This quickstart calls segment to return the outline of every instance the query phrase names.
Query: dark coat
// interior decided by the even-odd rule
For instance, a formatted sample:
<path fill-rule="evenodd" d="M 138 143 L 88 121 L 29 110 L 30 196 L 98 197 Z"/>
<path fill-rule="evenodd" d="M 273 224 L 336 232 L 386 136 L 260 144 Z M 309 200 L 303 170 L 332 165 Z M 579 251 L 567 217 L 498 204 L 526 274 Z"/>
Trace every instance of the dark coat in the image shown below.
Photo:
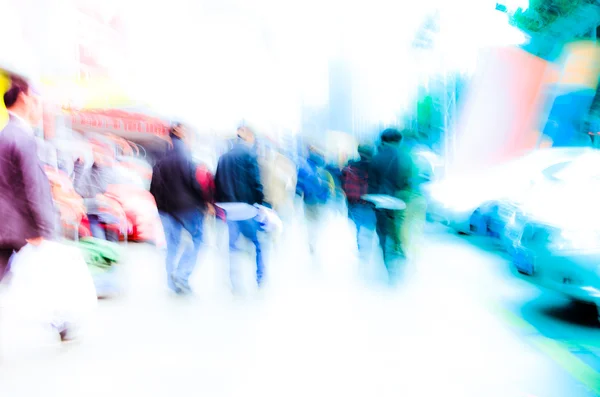
<path fill-rule="evenodd" d="M 203 208 L 206 204 L 200 185 L 196 177 L 196 164 L 194 163 L 190 152 L 185 145 L 179 138 L 172 137 L 173 147 L 162 158 L 158 160 L 153 168 L 153 173 L 150 190 L 155 199 L 159 211 L 165 212 L 173 215 L 181 212 L 185 212 L 190 210 Z"/>
<path fill-rule="evenodd" d="M 259 167 L 256 154 L 251 148 L 238 142 L 230 151 L 220 157 L 215 177 L 216 191 L 216 202 L 231 203 L 235 202 L 251 204 L 263 204 L 264 199 L 263 188 L 260 177 Z"/>
<path fill-rule="evenodd" d="M 0 218 L 2 222 L 0 229 L 0 248 L 18 250 L 26 244 L 26 240 L 38 237 L 50 239 L 54 237 L 57 230 L 58 213 L 54 205 L 49 180 L 38 157 L 36 140 L 33 134 L 23 122 L 11 116 L 9 123 L 0 133 Z"/>
<path fill-rule="evenodd" d="M 397 197 L 400 193 L 411 189 L 411 183 L 414 171 L 413 162 L 410 153 L 402 148 L 398 145 L 383 143 L 377 154 L 372 158 L 369 171 L 369 194 L 382 194 Z"/>

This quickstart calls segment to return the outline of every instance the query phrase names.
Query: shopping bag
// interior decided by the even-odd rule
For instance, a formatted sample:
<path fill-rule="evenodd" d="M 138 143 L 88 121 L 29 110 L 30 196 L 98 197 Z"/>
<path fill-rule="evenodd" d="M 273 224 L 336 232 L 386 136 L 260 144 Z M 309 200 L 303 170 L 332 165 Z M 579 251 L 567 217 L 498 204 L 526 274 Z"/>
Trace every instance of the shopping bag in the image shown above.
<path fill-rule="evenodd" d="M 375 205 L 376 209 L 381 209 L 394 210 L 398 211 L 406 209 L 406 203 L 402 200 L 398 198 L 392 196 L 380 194 L 368 194 L 362 196 L 362 199 Z"/>
<path fill-rule="evenodd" d="M 258 213 L 258 209 L 254 206 L 249 204 L 238 202 L 233 203 L 215 203 L 215 205 L 225 211 L 226 215 L 226 219 L 229 221 L 241 221 L 251 219 L 256 217 Z"/>
<path fill-rule="evenodd" d="M 261 205 L 257 205 L 258 213 L 255 219 L 260 225 L 262 230 L 268 233 L 281 233 L 283 228 L 283 224 L 281 220 L 275 211 L 266 207 Z"/>
<path fill-rule="evenodd" d="M 93 281 L 80 249 L 56 242 L 44 240 L 38 247 L 28 244 L 16 254 L 12 261 L 7 290 L 3 298 L 3 307 L 39 324 L 53 325 L 59 327 L 68 324 L 76 327 L 86 322 L 92 314 L 97 304 L 97 296 Z"/>

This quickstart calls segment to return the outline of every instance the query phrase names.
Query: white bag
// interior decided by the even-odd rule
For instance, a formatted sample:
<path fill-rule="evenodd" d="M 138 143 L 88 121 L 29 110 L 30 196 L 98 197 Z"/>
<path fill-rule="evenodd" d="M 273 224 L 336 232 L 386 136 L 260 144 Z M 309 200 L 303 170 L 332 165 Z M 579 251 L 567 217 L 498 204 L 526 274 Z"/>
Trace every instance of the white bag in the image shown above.
<path fill-rule="evenodd" d="M 81 252 L 78 248 L 51 241 L 44 241 L 38 246 L 27 245 L 16 254 L 12 261 L 8 287 L 3 299 L 3 307 L 35 322 L 59 327 L 66 324 L 70 324 L 77 327 L 88 319 L 97 305 L 97 296 L 93 280 Z"/>
<path fill-rule="evenodd" d="M 281 220 L 275 211 L 266 207 L 257 204 L 258 211 L 258 215 L 254 219 L 259 222 L 262 228 L 265 232 L 272 233 L 281 233 L 283 229 L 283 224 Z"/>
<path fill-rule="evenodd" d="M 254 206 L 249 204 L 238 202 L 232 203 L 216 203 L 215 205 L 220 208 L 224 210 L 226 214 L 226 219 L 229 221 L 242 221 L 254 218 L 258 215 L 258 209 Z"/>

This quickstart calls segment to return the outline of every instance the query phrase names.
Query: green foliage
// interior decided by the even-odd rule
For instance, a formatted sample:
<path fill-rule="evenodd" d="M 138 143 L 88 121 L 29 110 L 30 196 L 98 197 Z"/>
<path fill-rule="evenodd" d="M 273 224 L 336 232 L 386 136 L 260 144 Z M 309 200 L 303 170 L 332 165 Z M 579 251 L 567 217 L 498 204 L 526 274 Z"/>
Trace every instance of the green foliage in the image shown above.
<path fill-rule="evenodd" d="M 511 23 L 515 26 L 525 31 L 532 32 L 541 32 L 548 26 L 561 16 L 566 16 L 581 6 L 587 4 L 593 4 L 595 0 L 531 0 L 529 8 L 524 11 L 520 9 L 515 12 L 511 19 Z"/>

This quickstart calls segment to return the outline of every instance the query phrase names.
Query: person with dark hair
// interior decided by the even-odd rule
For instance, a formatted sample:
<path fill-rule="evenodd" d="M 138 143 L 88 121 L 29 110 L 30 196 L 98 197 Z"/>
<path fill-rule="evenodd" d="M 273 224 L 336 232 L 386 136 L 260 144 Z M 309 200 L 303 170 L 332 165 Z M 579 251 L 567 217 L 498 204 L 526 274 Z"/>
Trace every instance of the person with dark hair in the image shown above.
<path fill-rule="evenodd" d="M 193 161 L 191 152 L 184 141 L 186 137 L 186 127 L 178 122 L 171 130 L 170 135 L 172 147 L 163 157 L 158 160 L 153 168 L 153 173 L 150 190 L 155 199 L 164 230 L 167 245 L 166 266 L 169 288 L 179 294 L 190 294 L 189 278 L 196 265 L 202 242 L 204 212 L 207 208 L 206 200 L 196 176 L 197 167 Z M 192 241 L 192 247 L 188 247 L 176 262 L 182 235 L 184 229 L 190 234 Z"/>
<path fill-rule="evenodd" d="M 216 193 L 216 203 L 241 203 L 250 205 L 263 204 L 264 196 L 256 150 L 256 138 L 254 133 L 248 126 L 242 126 L 237 129 L 237 141 L 230 151 L 222 155 L 219 159 L 215 177 Z M 255 219 L 233 220 L 228 219 L 227 223 L 229 234 L 229 246 L 231 255 L 239 250 L 237 244 L 241 234 L 252 242 L 256 251 L 256 280 L 258 285 L 262 287 L 264 272 L 264 265 L 262 249 L 258 236 L 260 225 Z M 230 271 L 233 290 L 237 288 L 236 281 L 237 265 L 230 261 Z"/>
<path fill-rule="evenodd" d="M 18 251 L 28 243 L 38 245 L 45 239 L 52 239 L 55 235 L 58 217 L 54 205 L 49 182 L 37 153 L 37 145 L 32 127 L 37 126 L 41 120 L 42 115 L 40 95 L 25 80 L 12 76 L 11 86 L 3 97 L 10 116 L 9 121 L 0 134 L 0 216 L 3 221 L 3 226 L 0 230 L 0 279 L 4 276 L 13 253 Z"/>
<path fill-rule="evenodd" d="M 38 93 L 26 80 L 12 76 L 11 86 L 4 96 L 4 100 L 9 113 L 9 122 L 0 133 L 0 214 L 3 224 L 0 230 L 0 280 L 4 277 L 10 267 L 10 261 L 14 254 L 28 244 L 39 246 L 42 242 L 56 237 L 59 215 L 54 205 L 50 183 L 38 156 L 36 139 L 32 128 L 38 125 L 42 119 L 41 101 Z M 65 324 L 55 324 L 55 328 L 64 342 L 71 338 L 69 326 Z"/>
<path fill-rule="evenodd" d="M 396 199 L 406 200 L 407 194 L 410 190 L 413 177 L 413 163 L 410 153 L 401 146 L 403 136 L 401 132 L 393 128 L 388 128 L 381 133 L 381 144 L 377 153 L 373 158 L 369 170 L 369 194 L 389 196 Z M 401 231 L 404 212 L 402 210 L 390 209 L 379 207 L 376 211 L 376 229 L 383 255 L 390 282 L 394 284 L 398 281 L 399 273 L 399 261 L 405 258 L 405 251 L 402 245 Z"/>

